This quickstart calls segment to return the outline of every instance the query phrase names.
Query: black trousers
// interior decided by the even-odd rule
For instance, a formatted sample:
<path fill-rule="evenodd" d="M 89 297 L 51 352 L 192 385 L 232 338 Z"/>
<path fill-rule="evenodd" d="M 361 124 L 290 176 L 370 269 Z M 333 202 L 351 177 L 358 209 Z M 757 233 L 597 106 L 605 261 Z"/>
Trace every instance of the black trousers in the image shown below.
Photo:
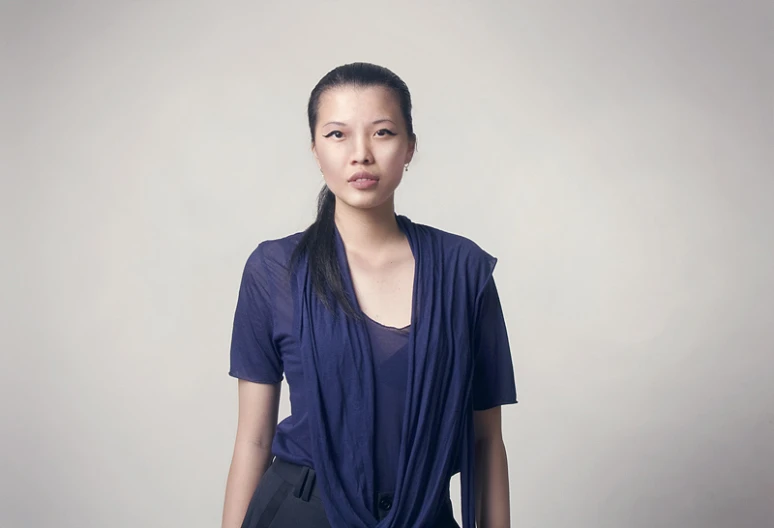
<path fill-rule="evenodd" d="M 315 472 L 311 468 L 290 463 L 276 458 L 262 477 L 250 503 L 241 528 L 330 528 L 323 505 L 322 498 L 316 482 Z M 431 528 L 460 528 L 453 516 L 451 500 L 447 499 L 440 516 L 433 524 Z M 392 505 L 392 494 L 380 493 L 375 499 L 379 519 L 386 517 Z"/>

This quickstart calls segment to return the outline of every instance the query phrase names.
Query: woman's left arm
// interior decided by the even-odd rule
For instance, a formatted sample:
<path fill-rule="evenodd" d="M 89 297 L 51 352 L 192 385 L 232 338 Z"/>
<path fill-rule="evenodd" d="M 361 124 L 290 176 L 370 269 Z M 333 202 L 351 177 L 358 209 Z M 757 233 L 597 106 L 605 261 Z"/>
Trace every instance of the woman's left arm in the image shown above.
<path fill-rule="evenodd" d="M 510 509 L 508 464 L 504 442 L 502 437 L 501 416 L 501 407 L 497 406 L 486 410 L 474 411 L 475 445 L 475 461 L 476 523 L 479 528 L 503 528 L 510 527 Z"/>

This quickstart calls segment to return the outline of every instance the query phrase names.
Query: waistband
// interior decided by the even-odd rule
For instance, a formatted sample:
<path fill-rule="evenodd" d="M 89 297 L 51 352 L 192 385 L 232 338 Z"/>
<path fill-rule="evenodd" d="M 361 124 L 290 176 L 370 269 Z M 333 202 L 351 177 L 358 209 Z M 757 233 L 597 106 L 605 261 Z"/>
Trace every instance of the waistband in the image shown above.
<path fill-rule="evenodd" d="M 316 473 L 311 467 L 295 464 L 276 457 L 275 458 L 268 470 L 274 473 L 293 487 L 293 494 L 298 498 L 308 501 L 312 495 L 323 501 L 322 493 L 316 483 Z M 394 496 L 393 493 L 377 493 L 375 500 L 375 509 L 377 515 L 380 520 L 387 516 L 392 506 Z"/>
<path fill-rule="evenodd" d="M 316 473 L 311 467 L 296 464 L 283 460 L 279 458 L 275 458 L 269 469 L 289 484 L 293 486 L 293 492 L 296 497 L 308 501 L 310 496 L 314 496 L 321 500 L 323 499 L 321 492 L 316 484 Z"/>

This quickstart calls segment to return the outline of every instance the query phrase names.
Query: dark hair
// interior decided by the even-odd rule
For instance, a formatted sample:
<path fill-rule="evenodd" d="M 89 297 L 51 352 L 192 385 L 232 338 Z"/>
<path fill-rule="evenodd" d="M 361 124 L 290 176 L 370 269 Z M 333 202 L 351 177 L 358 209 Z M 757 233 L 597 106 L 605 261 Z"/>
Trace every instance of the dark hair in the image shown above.
<path fill-rule="evenodd" d="M 334 214 L 335 210 L 335 196 L 326 185 L 319 192 L 316 221 L 306 229 L 292 255 L 290 269 L 295 269 L 301 256 L 306 253 L 311 272 L 312 287 L 328 309 L 333 310 L 333 302 L 338 302 L 349 316 L 359 319 L 361 316 L 347 297 L 343 286 L 342 275 L 336 254 Z M 307 112 L 312 142 L 314 144 L 320 99 L 327 90 L 345 85 L 360 87 L 380 86 L 389 90 L 397 97 L 406 126 L 408 135 L 412 142 L 416 140 L 411 113 L 412 106 L 409 88 L 397 75 L 388 69 L 374 64 L 359 62 L 340 66 L 327 73 L 317 84 L 312 91 L 309 99 Z"/>

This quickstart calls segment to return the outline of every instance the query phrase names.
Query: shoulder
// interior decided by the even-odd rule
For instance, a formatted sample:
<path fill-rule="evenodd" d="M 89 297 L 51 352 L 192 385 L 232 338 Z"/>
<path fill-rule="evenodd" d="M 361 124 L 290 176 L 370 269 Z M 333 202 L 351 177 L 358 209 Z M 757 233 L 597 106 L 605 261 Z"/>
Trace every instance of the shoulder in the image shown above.
<path fill-rule="evenodd" d="M 486 263 L 496 259 L 477 243 L 468 237 L 432 226 L 424 224 L 414 223 L 415 227 L 426 234 L 442 251 L 445 257 L 456 258 L 473 262 L 480 261 Z"/>
<path fill-rule="evenodd" d="M 289 265 L 290 259 L 303 234 L 301 231 L 281 238 L 264 240 L 259 243 L 251 252 L 248 257 L 246 265 L 247 270 L 260 275 L 264 275 L 280 269 L 287 269 Z"/>
<path fill-rule="evenodd" d="M 444 280 L 448 280 L 456 288 L 464 288 L 469 292 L 471 299 L 475 298 L 477 303 L 482 293 L 492 277 L 497 262 L 497 258 L 488 253 L 478 244 L 467 237 L 431 226 L 411 222 L 418 235 L 421 250 L 424 254 L 426 248 L 421 248 L 423 244 L 431 246 L 429 253 L 434 261 L 434 269 L 441 270 Z"/>

